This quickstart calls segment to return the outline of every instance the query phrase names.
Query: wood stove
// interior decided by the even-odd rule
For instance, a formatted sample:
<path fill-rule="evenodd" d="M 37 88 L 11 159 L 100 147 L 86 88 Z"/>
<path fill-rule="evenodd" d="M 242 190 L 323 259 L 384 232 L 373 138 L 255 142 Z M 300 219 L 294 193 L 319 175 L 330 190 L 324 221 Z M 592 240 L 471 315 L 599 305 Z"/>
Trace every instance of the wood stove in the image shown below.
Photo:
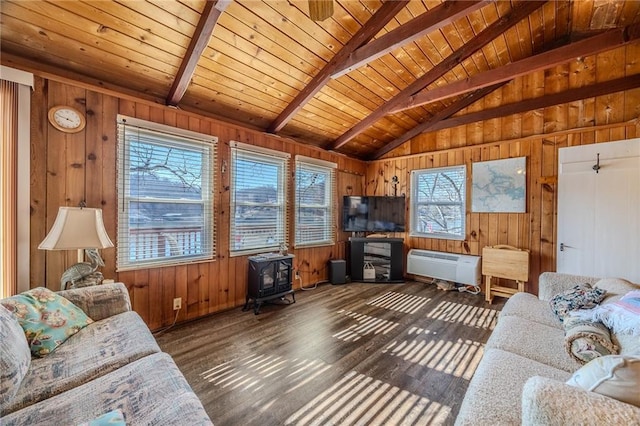
<path fill-rule="evenodd" d="M 248 290 L 246 298 L 246 302 L 243 308 L 246 312 L 250 307 L 250 301 L 253 300 L 253 309 L 256 316 L 259 312 L 260 306 L 266 301 L 276 299 L 281 299 L 291 303 L 295 303 L 295 296 L 292 287 L 293 261 L 294 255 L 265 254 L 249 257 L 248 276 Z M 292 301 L 286 298 L 287 295 L 291 295 Z"/>

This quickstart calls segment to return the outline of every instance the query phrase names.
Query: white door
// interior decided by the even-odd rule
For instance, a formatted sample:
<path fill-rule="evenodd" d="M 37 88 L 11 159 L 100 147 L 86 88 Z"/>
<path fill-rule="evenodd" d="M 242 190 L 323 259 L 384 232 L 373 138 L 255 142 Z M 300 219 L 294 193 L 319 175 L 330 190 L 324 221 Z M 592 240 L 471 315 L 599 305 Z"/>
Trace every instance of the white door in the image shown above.
<path fill-rule="evenodd" d="M 640 139 L 564 148 L 559 150 L 557 271 L 575 274 L 600 277 L 620 277 L 640 283 Z"/>

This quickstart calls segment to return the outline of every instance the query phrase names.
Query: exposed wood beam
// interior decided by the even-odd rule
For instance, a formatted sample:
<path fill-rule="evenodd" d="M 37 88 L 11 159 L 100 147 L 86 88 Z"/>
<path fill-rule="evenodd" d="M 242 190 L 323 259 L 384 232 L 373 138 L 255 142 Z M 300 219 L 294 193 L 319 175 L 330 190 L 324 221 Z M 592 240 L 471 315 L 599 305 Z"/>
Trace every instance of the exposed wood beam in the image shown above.
<path fill-rule="evenodd" d="M 174 81 L 166 99 L 166 104 L 174 106 L 178 104 L 184 95 L 195 71 L 198 62 L 201 56 L 208 44 L 218 19 L 232 0 L 207 0 L 200 18 Z"/>
<path fill-rule="evenodd" d="M 326 83 L 331 77 L 335 69 L 345 62 L 352 52 L 369 41 L 402 9 L 406 6 L 408 0 L 399 1 L 391 0 L 387 0 L 382 5 L 374 14 L 360 29 L 318 73 L 298 94 L 295 98 L 268 127 L 267 132 L 271 133 L 275 133 L 281 130 L 291 119 Z"/>
<path fill-rule="evenodd" d="M 333 142 L 325 146 L 325 149 L 335 150 L 339 148 L 374 124 L 378 120 L 387 115 L 411 96 L 419 92 L 448 72 L 454 67 L 480 49 L 543 5 L 546 1 L 521 1 L 514 6 L 510 13 L 502 17 L 492 24 L 463 46 L 454 52 L 400 92 L 390 100 L 379 107 L 368 116 L 338 138 Z"/>
<path fill-rule="evenodd" d="M 435 131 L 486 120 L 504 117 L 515 114 L 553 106 L 637 88 L 640 88 L 640 73 L 617 79 L 598 83 L 588 86 L 570 89 L 565 91 L 503 105 L 493 108 L 445 119 L 431 123 L 422 124 L 403 135 L 376 152 L 375 159 L 381 158 L 381 156 L 421 133 Z M 491 89 L 496 86 L 492 86 L 481 90 Z"/>
<path fill-rule="evenodd" d="M 387 33 L 352 52 L 347 60 L 333 72 L 332 78 L 337 78 L 350 72 L 392 51 L 401 46 L 409 43 L 424 35 L 439 29 L 472 12 L 484 6 L 493 0 L 475 0 L 469 1 L 449 0 L 422 14 L 403 25 Z"/>
<path fill-rule="evenodd" d="M 495 85 L 478 90 L 453 103 L 432 116 L 426 121 L 413 128 L 394 140 L 384 146 L 374 153 L 373 159 L 377 159 L 416 136 L 422 133 L 432 130 L 434 126 L 466 107 L 470 105 L 507 83 L 500 83 Z"/>
<path fill-rule="evenodd" d="M 453 83 L 417 94 L 411 97 L 392 112 L 397 112 L 434 102 L 458 95 L 500 82 L 508 81 L 517 77 L 566 63 L 578 57 L 590 56 L 605 51 L 625 45 L 635 40 L 639 35 L 640 24 L 612 30 L 536 55 L 506 65 Z"/>
<path fill-rule="evenodd" d="M 562 92 L 542 96 L 537 98 L 529 99 L 510 104 L 504 105 L 443 120 L 432 127 L 429 131 L 435 131 L 470 123 L 508 116 L 510 115 L 567 103 L 637 88 L 640 88 L 640 74 L 634 75 L 582 87 L 570 89 Z"/>

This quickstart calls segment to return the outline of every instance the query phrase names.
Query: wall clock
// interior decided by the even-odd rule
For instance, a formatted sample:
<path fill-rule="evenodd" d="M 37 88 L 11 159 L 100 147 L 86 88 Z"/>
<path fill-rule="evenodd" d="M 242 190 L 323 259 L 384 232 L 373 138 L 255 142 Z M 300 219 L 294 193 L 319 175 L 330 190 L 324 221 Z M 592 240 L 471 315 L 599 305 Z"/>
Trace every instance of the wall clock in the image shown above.
<path fill-rule="evenodd" d="M 61 106 L 55 106 L 50 109 L 48 113 L 48 118 L 51 124 L 58 130 L 69 133 L 75 133 L 84 129 L 86 122 L 84 115 L 79 111 L 72 107 L 59 105 Z"/>

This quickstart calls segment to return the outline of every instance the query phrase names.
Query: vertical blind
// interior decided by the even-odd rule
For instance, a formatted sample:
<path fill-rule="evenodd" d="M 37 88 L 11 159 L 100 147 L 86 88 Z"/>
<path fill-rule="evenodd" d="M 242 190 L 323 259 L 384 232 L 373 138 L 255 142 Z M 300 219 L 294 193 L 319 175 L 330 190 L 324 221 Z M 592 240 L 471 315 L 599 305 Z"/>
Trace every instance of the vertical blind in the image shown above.
<path fill-rule="evenodd" d="M 118 230 L 117 269 L 123 270 L 155 266 L 161 266 L 213 259 L 215 254 L 214 208 L 213 203 L 215 151 L 217 138 L 210 136 L 118 115 Z"/>
<path fill-rule="evenodd" d="M 16 202 L 17 196 L 17 186 L 18 106 L 18 84 L 4 80 L 0 80 L 0 116 L 2 120 L 2 145 L 0 149 L 0 199 L 2 203 L 0 207 L 0 239 L 3 243 L 0 247 L 0 297 L 9 297 L 17 292 L 17 216 Z"/>
<path fill-rule="evenodd" d="M 295 198 L 295 237 L 294 242 L 296 247 L 326 245 L 332 245 L 335 241 L 335 217 L 334 213 L 335 193 L 335 174 L 336 164 L 297 155 L 296 159 Z"/>
<path fill-rule="evenodd" d="M 431 238 L 456 239 L 463 239 L 465 234 L 466 206 L 466 165 L 450 167 L 418 170 L 412 171 L 412 188 L 413 200 L 411 206 L 411 235 L 418 236 L 427 236 Z"/>
<path fill-rule="evenodd" d="M 287 243 L 288 233 L 287 201 L 288 154 L 236 142 L 231 143 L 231 180 L 230 255 L 238 255 L 255 253 L 278 249 L 281 243 Z"/>

